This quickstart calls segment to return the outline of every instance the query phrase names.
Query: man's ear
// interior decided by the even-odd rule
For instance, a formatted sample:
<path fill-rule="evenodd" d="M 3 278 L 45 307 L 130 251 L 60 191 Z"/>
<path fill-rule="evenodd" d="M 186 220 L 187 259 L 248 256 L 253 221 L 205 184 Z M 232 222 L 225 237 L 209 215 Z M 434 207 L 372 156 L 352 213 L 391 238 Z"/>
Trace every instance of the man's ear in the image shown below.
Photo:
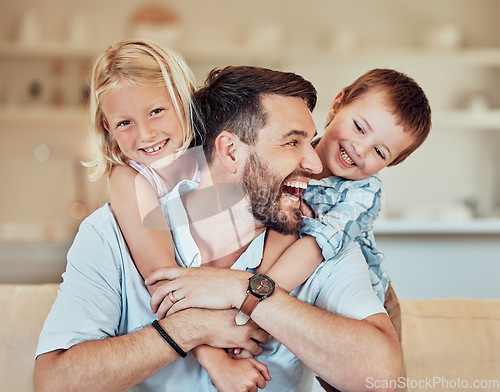
<path fill-rule="evenodd" d="M 340 109 L 341 107 L 341 101 L 344 95 L 344 91 L 342 91 L 337 94 L 330 107 L 328 112 L 328 116 L 330 121 L 333 119 Z"/>
<path fill-rule="evenodd" d="M 222 165 L 228 173 L 235 174 L 240 164 L 238 157 L 240 145 L 241 142 L 237 136 L 230 132 L 226 131 L 222 131 L 217 137 L 215 141 L 215 145 L 216 153 L 217 157 Z"/>

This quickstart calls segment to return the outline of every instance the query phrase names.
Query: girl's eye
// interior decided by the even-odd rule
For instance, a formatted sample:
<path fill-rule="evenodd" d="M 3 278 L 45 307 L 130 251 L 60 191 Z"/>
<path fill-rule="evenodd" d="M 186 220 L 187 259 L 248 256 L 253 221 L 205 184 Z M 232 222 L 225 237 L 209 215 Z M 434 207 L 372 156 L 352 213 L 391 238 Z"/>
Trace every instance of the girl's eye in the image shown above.
<path fill-rule="evenodd" d="M 151 115 L 156 115 L 162 112 L 164 110 L 160 108 L 157 109 L 153 110 L 151 113 Z"/>
<path fill-rule="evenodd" d="M 117 124 L 117 128 L 120 127 L 124 127 L 132 123 L 130 122 L 132 121 L 127 120 L 123 120 L 125 121 L 122 121 Z"/>
<path fill-rule="evenodd" d="M 362 127 L 355 121 L 354 120 L 355 127 L 358 132 L 362 134 L 364 134 L 364 131 Z"/>
<path fill-rule="evenodd" d="M 386 158 L 384 154 L 379 148 L 375 147 L 375 151 L 377 155 L 378 155 L 383 159 L 385 160 Z"/>

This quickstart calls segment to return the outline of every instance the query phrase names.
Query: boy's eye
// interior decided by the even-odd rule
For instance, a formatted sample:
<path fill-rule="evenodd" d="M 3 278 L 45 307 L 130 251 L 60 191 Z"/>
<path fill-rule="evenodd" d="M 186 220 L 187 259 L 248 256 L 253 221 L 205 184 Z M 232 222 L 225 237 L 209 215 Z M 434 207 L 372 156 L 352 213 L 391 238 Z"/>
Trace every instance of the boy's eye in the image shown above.
<path fill-rule="evenodd" d="M 362 134 L 364 134 L 364 131 L 360 125 L 355 121 L 354 122 L 356 130 Z"/>
<path fill-rule="evenodd" d="M 379 148 L 375 147 L 375 151 L 381 158 L 385 160 L 386 158 L 384 154 Z"/>

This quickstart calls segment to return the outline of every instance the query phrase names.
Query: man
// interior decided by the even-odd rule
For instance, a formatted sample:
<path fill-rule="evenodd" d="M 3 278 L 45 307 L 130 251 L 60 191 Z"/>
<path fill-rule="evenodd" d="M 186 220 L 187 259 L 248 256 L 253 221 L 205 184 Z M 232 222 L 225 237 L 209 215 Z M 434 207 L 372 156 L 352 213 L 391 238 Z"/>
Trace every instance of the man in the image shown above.
<path fill-rule="evenodd" d="M 267 334 L 251 321 L 235 326 L 236 308 L 240 308 L 247 296 L 248 279 L 262 256 L 266 226 L 289 234 L 300 226 L 299 202 L 288 186 L 302 185 L 322 167 L 310 143 L 316 132 L 310 112 L 315 106 L 316 95 L 313 86 L 297 75 L 250 67 L 229 67 L 211 75 L 198 97 L 207 133 L 205 148 L 208 166 L 203 168 L 199 188 L 187 180 L 178 184 L 166 201 L 179 264 L 190 267 L 203 265 L 220 268 L 165 269 L 154 278 L 176 279 L 159 287 L 154 303 L 171 291 L 176 292 L 159 307 L 162 313 L 176 301 L 177 310 L 194 306 L 226 310 L 187 309 L 166 317 L 159 324 L 175 343 L 167 344 L 151 324 L 155 317 L 150 313 L 148 293 L 130 257 L 109 207 L 105 206 L 88 218 L 82 226 L 68 255 L 68 268 L 59 294 L 41 335 L 35 371 L 38 390 L 126 390 L 139 383 L 152 390 L 195 391 L 214 390 L 209 379 L 192 355 L 179 360 L 179 355 L 201 344 L 217 347 L 243 347 L 255 355 L 263 353 L 254 340 L 264 342 Z M 392 380 L 399 375 L 400 353 L 393 327 L 371 288 L 365 264 L 359 249 L 353 245 L 336 258 L 323 263 L 308 281 L 295 292 L 298 300 L 279 289 L 258 303 L 251 314 L 252 319 L 275 338 L 264 345 L 265 354 L 256 358 L 268 366 L 272 379 L 265 388 L 270 391 L 310 390 L 312 375 L 303 367 L 302 362 L 327 381 L 341 390 L 366 389 L 366 378 Z M 203 219 L 204 189 L 215 189 L 215 198 L 221 207 L 216 215 Z M 244 184 L 247 197 L 226 201 L 217 190 L 228 189 L 222 184 Z"/>

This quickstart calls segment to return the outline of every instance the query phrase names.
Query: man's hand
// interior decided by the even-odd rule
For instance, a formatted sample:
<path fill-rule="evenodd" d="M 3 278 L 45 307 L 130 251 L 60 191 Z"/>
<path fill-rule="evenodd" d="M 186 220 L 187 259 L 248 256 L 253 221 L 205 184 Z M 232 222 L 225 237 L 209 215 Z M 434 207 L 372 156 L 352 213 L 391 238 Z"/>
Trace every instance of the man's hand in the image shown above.
<path fill-rule="evenodd" d="M 228 357 L 223 363 L 218 363 L 208 371 L 211 378 L 212 382 L 219 392 L 256 392 L 260 389 L 264 389 L 267 381 L 271 381 L 267 366 L 258 361 L 253 358 L 237 359 L 232 359 Z"/>
<path fill-rule="evenodd" d="M 251 274 L 247 272 L 215 267 L 183 268 L 177 267 L 167 267 L 153 272 L 146 280 L 146 285 L 151 286 L 162 280 L 166 281 L 158 287 L 151 299 L 151 310 L 157 314 L 158 319 L 187 308 L 194 307 L 212 309 L 229 309 L 239 307 L 244 299 L 249 278 Z M 173 301 L 168 295 L 172 291 Z"/>
<path fill-rule="evenodd" d="M 214 347 L 220 348 L 233 347 L 241 347 L 249 352 L 253 355 L 258 355 L 262 354 L 263 350 L 258 343 L 265 343 L 268 339 L 270 335 L 251 320 L 242 326 L 237 326 L 234 321 L 237 311 L 236 309 L 226 310 L 213 310 L 194 308 L 176 313 L 172 318 L 168 317 L 165 321 L 175 323 L 172 329 L 181 334 L 180 339 L 191 339 L 188 344 L 198 346 L 204 344 Z M 178 341 L 174 339 L 183 349 L 183 340 Z M 183 324 L 190 327 L 179 330 Z M 193 341 L 192 336 L 196 337 L 196 341 Z M 195 324 L 192 320 L 197 320 Z"/>

